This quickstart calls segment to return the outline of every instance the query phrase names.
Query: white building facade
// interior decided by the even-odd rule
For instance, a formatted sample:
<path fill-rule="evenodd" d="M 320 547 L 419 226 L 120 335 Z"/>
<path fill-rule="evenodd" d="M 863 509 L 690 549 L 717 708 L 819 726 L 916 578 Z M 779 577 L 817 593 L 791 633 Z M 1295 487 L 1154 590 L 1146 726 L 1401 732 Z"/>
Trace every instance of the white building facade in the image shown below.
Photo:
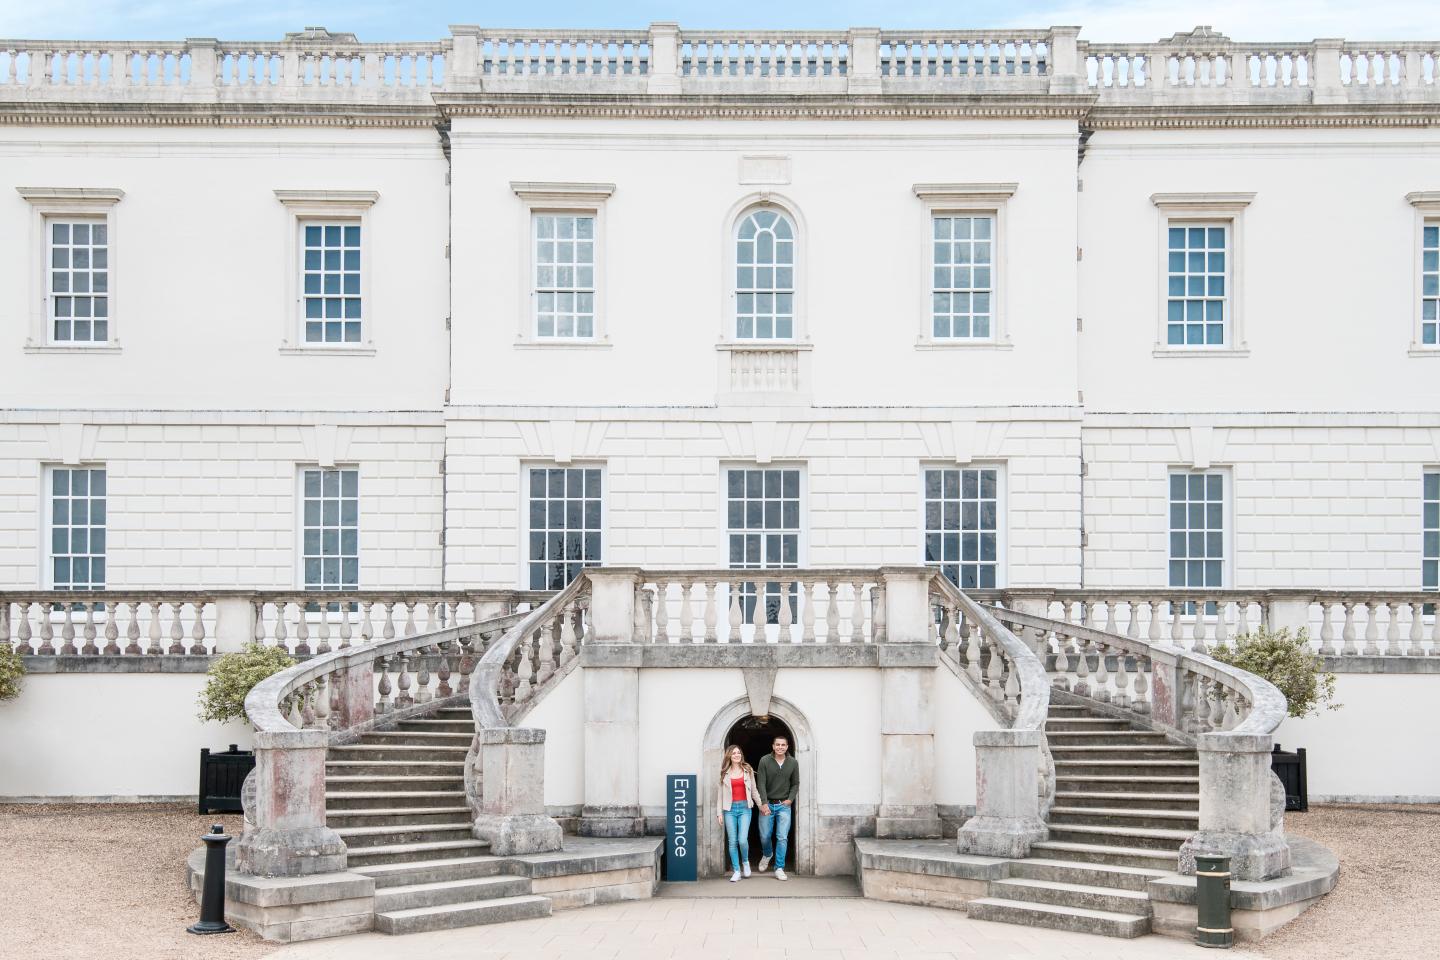
<path fill-rule="evenodd" d="M 190 42 L 149 48 L 16 46 L 0 58 L 6 180 L 0 318 L 11 356 L 0 392 L 5 448 L 0 566 L 12 587 L 558 587 L 583 564 L 939 564 L 968 587 L 1435 587 L 1440 549 L 1440 429 L 1434 380 L 1440 216 L 1434 51 L 1419 44 L 1365 54 L 1327 43 L 1271 52 L 1200 31 L 1140 51 L 1082 44 L 1071 29 L 997 35 L 711 36 L 659 24 L 646 33 L 508 37 L 460 27 L 446 42 L 389 49 L 314 30 L 268 48 Z"/>

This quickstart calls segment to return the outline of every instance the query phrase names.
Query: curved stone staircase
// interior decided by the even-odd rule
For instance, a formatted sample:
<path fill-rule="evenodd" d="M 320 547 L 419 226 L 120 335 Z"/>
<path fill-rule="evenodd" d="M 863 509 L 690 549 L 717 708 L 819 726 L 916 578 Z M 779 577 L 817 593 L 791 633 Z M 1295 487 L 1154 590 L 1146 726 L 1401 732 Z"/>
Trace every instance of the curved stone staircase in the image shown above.
<path fill-rule="evenodd" d="M 1145 888 L 1150 881 L 1176 871 L 1179 848 L 1198 828 L 1199 761 L 1194 747 L 1172 743 L 1164 733 L 1142 729 L 1138 723 L 1109 716 L 1083 705 L 1051 702 L 1045 730 L 1055 765 L 1056 797 L 1048 818 L 1049 839 L 1032 845 L 1030 858 L 1012 862 L 1009 878 L 989 882 L 988 896 L 970 901 L 967 912 L 974 918 L 1123 937 L 1138 937 L 1150 931 L 1151 905 Z"/>
<path fill-rule="evenodd" d="M 326 765 L 326 821 L 347 844 L 349 869 L 375 881 L 375 925 L 380 932 L 400 934 L 546 916 L 552 912 L 549 898 L 532 894 L 529 878 L 506 874 L 504 860 L 489 855 L 488 845 L 471 836 L 471 818 L 464 791 L 464 762 L 475 729 L 469 708 L 442 708 L 423 718 L 399 721 L 394 730 L 366 732 L 355 744 L 330 747 Z"/>

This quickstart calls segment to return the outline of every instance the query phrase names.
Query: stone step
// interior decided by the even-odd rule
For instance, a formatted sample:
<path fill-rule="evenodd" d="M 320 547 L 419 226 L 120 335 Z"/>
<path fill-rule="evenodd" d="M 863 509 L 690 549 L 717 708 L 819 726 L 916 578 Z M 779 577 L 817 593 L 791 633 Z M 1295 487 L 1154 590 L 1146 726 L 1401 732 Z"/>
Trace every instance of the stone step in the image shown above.
<path fill-rule="evenodd" d="M 459 903 L 481 901 L 528 895 L 531 887 L 529 878 L 500 874 L 496 875 L 386 887 L 376 891 L 374 905 L 375 912 L 391 912 Z"/>
<path fill-rule="evenodd" d="M 1010 878 L 989 883 L 990 897 L 1140 916 L 1151 916 L 1150 900 L 1145 892 L 1076 883 L 1023 878 Z"/>
<path fill-rule="evenodd" d="M 1144 758 L 1122 759 L 1097 758 L 1087 759 L 1075 759 L 1055 757 L 1056 776 L 1119 776 L 1131 778 L 1150 776 L 1198 776 L 1198 761 L 1164 760 Z"/>
<path fill-rule="evenodd" d="M 1010 862 L 1010 871 L 1013 877 L 1145 892 L 1148 882 L 1167 875 L 1169 871 L 1127 866 L 1033 857 Z"/>
<path fill-rule="evenodd" d="M 336 790 L 327 781 L 326 804 L 328 814 L 343 814 L 367 812 L 383 812 L 402 809 L 430 812 L 433 808 L 464 808 L 466 799 L 463 789 L 447 790 L 405 790 L 397 788 L 368 790 L 342 785 Z"/>
<path fill-rule="evenodd" d="M 1180 846 L 1194 834 L 1195 830 L 1114 825 L 1090 825 L 1059 823 L 1049 823 L 1049 839 L 1061 842 L 1113 844 L 1137 848 L 1167 850 L 1172 854 L 1178 853 Z"/>
<path fill-rule="evenodd" d="M 1113 771 L 1096 774 L 1080 772 L 1066 773 L 1057 766 L 1056 789 L 1063 787 L 1068 790 L 1081 790 L 1089 792 L 1128 792 L 1137 787 L 1148 792 L 1184 794 L 1198 796 L 1198 775 L 1165 775 L 1143 774 L 1120 775 Z"/>
<path fill-rule="evenodd" d="M 414 842 L 404 842 L 383 846 L 351 848 L 348 855 L 348 866 L 352 869 L 378 864 L 399 863 L 416 863 L 426 861 L 465 857 L 477 857 L 488 850 L 488 843 L 472 839 L 465 840 Z"/>
<path fill-rule="evenodd" d="M 473 735 L 475 730 L 473 718 L 469 716 L 467 710 L 467 714 L 464 718 L 448 719 L 423 718 L 400 721 L 395 728 L 400 731 L 432 732 L 452 732 Z"/>
<path fill-rule="evenodd" d="M 464 744 L 456 746 L 438 746 L 431 744 L 412 745 L 399 743 L 370 744 L 366 743 L 330 747 L 326 759 L 337 761 L 357 761 L 361 760 L 411 762 L 463 762 L 468 751 L 468 738 Z"/>
<path fill-rule="evenodd" d="M 332 760 L 326 762 L 327 782 L 336 777 L 363 778 L 367 779 L 380 778 L 441 778 L 452 782 L 458 780 L 463 784 L 464 760 L 446 761 Z"/>
<path fill-rule="evenodd" d="M 1050 824 L 1109 826 L 1119 827 L 1188 829 L 1193 832 L 1198 829 L 1198 810 L 1170 810 L 1162 809 L 1053 806 L 1048 817 Z"/>
<path fill-rule="evenodd" d="M 504 864 L 501 859 L 491 856 L 460 856 L 446 859 L 386 862 L 350 868 L 355 872 L 371 877 L 377 889 L 496 876 L 503 872 Z"/>
<path fill-rule="evenodd" d="M 452 815 L 446 823 L 417 823 L 395 822 L 380 825 L 336 827 L 335 831 L 344 841 L 351 851 L 377 846 L 389 846 L 399 844 L 459 841 L 471 838 L 471 822 L 468 815 L 457 819 Z"/>
<path fill-rule="evenodd" d="M 1060 748 L 1104 746 L 1169 746 L 1164 733 L 1148 731 L 1117 730 L 1056 731 L 1047 729 L 1046 736 L 1052 750 Z"/>
<path fill-rule="evenodd" d="M 1000 899 L 987 897 L 969 901 L 966 907 L 968 915 L 973 919 L 988 920 L 1122 938 L 1135 938 L 1150 932 L 1150 918 L 1103 911 Z"/>
<path fill-rule="evenodd" d="M 1066 716 L 1066 717 L 1047 719 L 1045 725 L 1046 731 L 1077 732 L 1090 730 L 1103 731 L 1119 730 L 1130 731 L 1134 729 L 1129 721 L 1102 717 L 1078 716 Z"/>
<path fill-rule="evenodd" d="M 1083 863 L 1136 867 L 1173 873 L 1178 869 L 1178 851 L 1131 847 L 1100 843 L 1087 843 L 1053 840 L 1032 843 L 1031 850 L 1041 858 L 1082 862 Z"/>
<path fill-rule="evenodd" d="M 1094 807 L 1127 810 L 1136 808 L 1176 810 L 1198 812 L 1199 793 L 1175 792 L 1128 792 L 1119 788 L 1114 790 L 1057 790 L 1054 801 L 1057 807 L 1078 808 L 1090 808 Z M 1125 785 L 1132 785 L 1133 781 L 1126 778 Z"/>
<path fill-rule="evenodd" d="M 1198 756 L 1193 747 L 1160 744 L 1084 744 L 1051 742 L 1051 753 L 1057 761 L 1062 759 L 1070 761 L 1091 760 L 1166 760 L 1198 763 Z"/>
<path fill-rule="evenodd" d="M 1051 719 L 1067 719 L 1077 717 L 1093 717 L 1088 707 L 1078 705 L 1050 703 L 1047 716 Z"/>
<path fill-rule="evenodd" d="M 354 810 L 332 809 L 327 798 L 326 823 L 333 828 L 343 828 L 395 825 L 425 825 L 448 824 L 460 820 L 466 820 L 471 816 L 467 805 L 426 807 L 395 807 Z"/>
<path fill-rule="evenodd" d="M 415 746 L 458 747 L 468 749 L 474 735 L 474 731 L 417 730 L 397 729 L 399 730 L 371 731 L 360 736 L 359 745 L 366 746 Z"/>
<path fill-rule="evenodd" d="M 472 902 L 425 907 L 375 914 L 375 930 L 389 934 L 405 934 L 549 916 L 551 912 L 551 901 L 544 896 L 527 895 Z"/>

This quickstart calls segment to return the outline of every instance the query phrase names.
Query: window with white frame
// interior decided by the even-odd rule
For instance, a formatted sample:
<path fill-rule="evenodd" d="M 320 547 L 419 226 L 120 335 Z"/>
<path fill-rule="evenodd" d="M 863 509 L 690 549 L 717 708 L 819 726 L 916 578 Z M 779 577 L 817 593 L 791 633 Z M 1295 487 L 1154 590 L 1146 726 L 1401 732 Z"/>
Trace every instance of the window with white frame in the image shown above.
<path fill-rule="evenodd" d="M 47 224 L 49 277 L 48 290 L 50 337 L 53 343 L 106 343 L 109 339 L 109 248 L 108 225 L 104 219 L 49 218 Z"/>
<path fill-rule="evenodd" d="M 1000 499 L 998 470 L 993 467 L 972 468 L 927 468 L 923 472 L 924 526 L 924 560 L 927 565 L 939 569 L 961 589 L 990 589 L 999 586 L 999 541 Z"/>
<path fill-rule="evenodd" d="M 602 563 L 602 530 L 603 476 L 600 467 L 564 467 L 536 466 L 528 468 L 529 512 L 528 555 L 528 588 L 535 590 L 560 590 L 574 580 L 585 567 Z"/>
<path fill-rule="evenodd" d="M 1191 589 L 1224 587 L 1226 558 L 1225 541 L 1225 475 L 1219 472 L 1175 471 L 1169 474 L 1169 541 L 1168 586 Z M 1193 612 L 1193 605 L 1187 604 L 1187 612 Z"/>
<path fill-rule="evenodd" d="M 937 339 L 989 339 L 993 336 L 994 250 L 995 216 L 936 213 L 932 215 L 931 272 L 932 336 Z"/>
<path fill-rule="evenodd" d="M 726 469 L 726 524 L 729 568 L 734 569 L 781 569 L 798 567 L 801 529 L 800 469 L 796 468 L 761 468 L 738 467 Z M 766 623 L 778 623 L 780 587 L 778 583 L 766 584 Z M 752 620 L 757 592 L 755 583 L 744 583 L 741 589 L 741 600 L 745 622 Z M 795 611 L 795 591 L 791 589 L 792 616 Z"/>
<path fill-rule="evenodd" d="M 1427 590 L 1440 590 L 1440 471 L 1426 471 L 1423 476 L 1422 527 L 1422 589 Z"/>
<path fill-rule="evenodd" d="M 744 340 L 794 339 L 795 313 L 795 276 L 796 234 L 794 222 L 782 211 L 767 206 L 751 211 L 741 218 L 736 234 L 735 317 L 735 338 Z"/>
<path fill-rule="evenodd" d="M 56 590 L 104 590 L 106 581 L 106 470 L 102 467 L 57 467 L 50 468 L 49 494 L 50 586 Z"/>
<path fill-rule="evenodd" d="M 535 335 L 540 338 L 592 338 L 595 334 L 595 299 L 596 219 L 593 214 L 538 212 L 532 215 L 534 272 Z"/>
<path fill-rule="evenodd" d="M 1192 222 L 1171 220 L 1167 230 L 1166 345 L 1171 346 L 1225 346 L 1230 295 L 1228 258 L 1230 227 L 1226 222 Z"/>
<path fill-rule="evenodd" d="M 1440 343 L 1440 220 L 1425 222 L 1422 227 L 1421 298 L 1421 343 L 1426 346 L 1435 346 Z"/>
<path fill-rule="evenodd" d="M 358 343 L 362 340 L 362 308 L 361 275 L 362 266 L 361 225 L 358 221 L 327 221 L 305 220 L 301 222 L 302 245 L 302 290 L 304 341 L 308 344 L 335 344 Z"/>
<path fill-rule="evenodd" d="M 301 470 L 302 502 L 302 577 L 304 589 L 316 591 L 355 590 L 359 585 L 359 517 L 358 472 L 356 468 L 307 468 Z"/>

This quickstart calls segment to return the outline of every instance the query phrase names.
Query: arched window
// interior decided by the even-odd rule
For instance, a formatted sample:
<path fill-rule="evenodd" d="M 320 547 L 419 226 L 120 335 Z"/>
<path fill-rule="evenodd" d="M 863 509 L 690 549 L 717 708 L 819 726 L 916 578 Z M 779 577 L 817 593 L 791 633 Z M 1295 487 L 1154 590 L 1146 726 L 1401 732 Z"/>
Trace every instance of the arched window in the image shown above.
<path fill-rule="evenodd" d="M 768 207 L 753 210 L 741 219 L 736 238 L 736 271 L 735 286 L 736 318 L 735 339 L 790 339 L 794 337 L 795 315 L 795 226 L 784 212 Z"/>

